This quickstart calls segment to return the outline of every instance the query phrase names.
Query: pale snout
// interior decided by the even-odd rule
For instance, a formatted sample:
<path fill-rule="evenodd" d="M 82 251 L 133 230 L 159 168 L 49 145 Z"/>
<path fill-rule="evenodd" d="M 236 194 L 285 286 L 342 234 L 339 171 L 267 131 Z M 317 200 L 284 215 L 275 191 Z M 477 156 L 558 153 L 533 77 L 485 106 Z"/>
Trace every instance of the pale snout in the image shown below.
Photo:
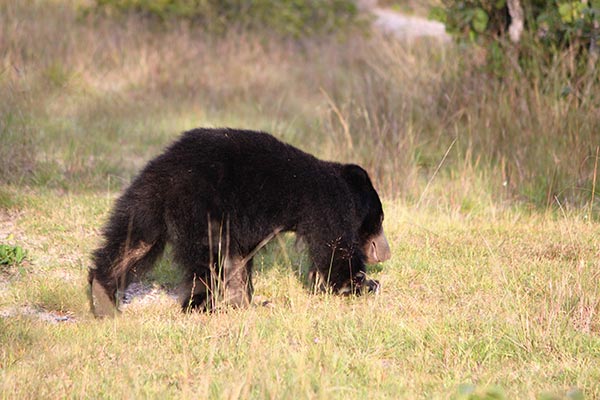
<path fill-rule="evenodd" d="M 375 236 L 370 239 L 366 246 L 364 250 L 366 257 L 366 264 L 374 264 L 382 262 L 388 260 L 391 256 L 391 251 L 387 240 L 382 229 L 381 232 Z"/>

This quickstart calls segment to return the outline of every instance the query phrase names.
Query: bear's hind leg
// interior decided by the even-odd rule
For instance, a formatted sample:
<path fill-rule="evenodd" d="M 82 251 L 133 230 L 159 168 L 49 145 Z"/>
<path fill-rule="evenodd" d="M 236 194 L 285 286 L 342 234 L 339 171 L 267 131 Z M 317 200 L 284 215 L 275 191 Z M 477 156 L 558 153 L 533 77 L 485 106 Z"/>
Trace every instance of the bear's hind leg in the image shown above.
<path fill-rule="evenodd" d="M 115 246 L 108 245 L 98 250 L 95 254 L 96 268 L 89 271 L 90 294 L 91 308 L 96 317 L 114 316 L 118 311 L 119 292 L 124 290 L 132 277 L 149 269 L 164 250 L 165 241 L 160 239 L 153 243 L 147 243 L 141 240 L 121 251 L 114 251 L 118 254 L 114 259 L 108 255 Z"/>

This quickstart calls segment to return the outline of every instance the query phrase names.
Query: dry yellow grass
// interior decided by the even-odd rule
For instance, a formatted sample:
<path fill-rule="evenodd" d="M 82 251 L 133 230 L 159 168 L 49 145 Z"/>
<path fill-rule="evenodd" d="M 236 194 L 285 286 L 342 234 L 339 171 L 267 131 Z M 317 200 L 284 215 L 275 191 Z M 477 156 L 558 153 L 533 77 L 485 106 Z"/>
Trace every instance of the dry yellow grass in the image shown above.
<path fill-rule="evenodd" d="M 108 211 L 109 201 L 95 194 L 61 194 L 50 190 L 23 195 L 8 187 L 8 194 L 21 197 L 20 205 L 2 213 L 11 215 L 13 239 L 30 250 L 30 263 L 4 278 L 0 299 L 0 310 L 22 310 L 1 320 L 0 391 L 7 398 L 71 397 L 290 398 L 446 398 L 459 393 L 459 384 L 475 384 L 481 392 L 497 388 L 509 398 L 532 398 L 547 391 L 562 397 L 575 386 L 589 398 L 600 396 L 600 336 L 598 269 L 599 227 L 577 214 L 561 218 L 510 211 L 452 215 L 440 210 L 420 210 L 395 202 L 386 202 L 386 228 L 395 256 L 383 266 L 371 271 L 384 284 L 381 295 L 352 298 L 310 294 L 297 274 L 306 267 L 306 255 L 294 249 L 292 237 L 272 245 L 257 256 L 256 294 L 272 304 L 214 314 L 181 314 L 175 301 L 164 293 L 133 303 L 115 320 L 94 320 L 87 307 L 85 269 L 89 262 L 88 255 L 98 239 L 98 223 Z M 161 261 L 162 276 L 153 276 L 169 287 L 169 259 Z M 42 311 L 56 317 L 69 316 L 66 322 L 52 323 Z"/>

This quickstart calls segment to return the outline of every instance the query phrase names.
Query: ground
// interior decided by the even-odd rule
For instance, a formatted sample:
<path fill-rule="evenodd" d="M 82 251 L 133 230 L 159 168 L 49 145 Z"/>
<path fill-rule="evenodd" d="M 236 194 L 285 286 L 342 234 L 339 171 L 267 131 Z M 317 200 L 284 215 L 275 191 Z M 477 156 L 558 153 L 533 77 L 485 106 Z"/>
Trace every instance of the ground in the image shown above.
<path fill-rule="evenodd" d="M 18 198 L 21 205 L 2 209 L 2 220 L 13 221 L 0 229 L 4 238 L 8 232 L 29 250 L 29 263 L 3 276 L 4 284 L 0 293 L 1 393 L 10 397 L 61 397 L 74 394 L 149 397 L 211 398 L 229 396 L 236 398 L 295 397 L 360 398 L 445 398 L 461 390 L 500 391 L 510 398 L 530 398 L 545 392 L 561 395 L 576 387 L 592 399 L 600 394 L 600 323 L 596 314 L 600 293 L 597 282 L 599 226 L 586 220 L 584 215 L 539 215 L 507 210 L 465 214 L 415 208 L 395 201 L 385 201 L 386 220 L 384 224 L 394 255 L 390 261 L 370 272 L 383 283 L 381 295 L 353 298 L 307 293 L 303 281 L 308 261 L 294 245 L 293 236 L 283 237 L 257 256 L 256 292 L 260 299 L 249 309 L 209 315 L 200 314 L 182 315 L 170 291 L 177 279 L 166 260 L 159 263 L 159 273 L 144 283 L 152 288 L 146 296 L 134 297 L 119 319 L 97 322 L 89 312 L 85 291 L 88 256 L 98 238 L 98 222 L 105 216 L 114 197 L 40 190 L 26 194 L 4 187 L 11 197 Z M 20 383 L 32 376 L 45 376 L 26 385 Z M 27 308 L 28 312 L 6 314 L 6 310 Z"/>
<path fill-rule="evenodd" d="M 402 13 L 386 8 L 374 8 L 372 11 L 376 18 L 374 25 L 383 32 L 391 34 L 400 39 L 411 40 L 421 37 L 433 37 L 443 42 L 450 42 L 450 37 L 446 32 L 443 24 L 436 21 L 432 21 L 422 17 L 414 16 L 408 16 Z"/>
<path fill-rule="evenodd" d="M 410 41 L 424 37 L 432 37 L 443 42 L 450 42 L 450 36 L 446 33 L 444 25 L 442 23 L 428 19 L 427 16 L 428 11 L 435 1 L 406 1 L 396 2 L 392 1 L 360 0 L 358 2 L 360 9 L 369 11 L 374 16 L 373 26 L 377 29 L 385 34 L 390 34 L 399 39 Z"/>

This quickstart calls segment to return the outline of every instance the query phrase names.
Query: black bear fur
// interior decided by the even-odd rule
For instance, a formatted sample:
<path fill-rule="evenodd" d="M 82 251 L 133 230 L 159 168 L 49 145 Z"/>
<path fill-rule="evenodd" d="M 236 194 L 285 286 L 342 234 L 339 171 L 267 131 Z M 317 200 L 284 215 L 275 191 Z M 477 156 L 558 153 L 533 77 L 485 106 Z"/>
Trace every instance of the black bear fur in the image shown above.
<path fill-rule="evenodd" d="M 310 275 L 322 285 L 338 293 L 359 293 L 365 290 L 377 290 L 379 283 L 366 278 L 365 262 L 381 261 L 389 257 L 387 242 L 379 247 L 379 256 L 372 260 L 367 253 L 375 237 L 384 237 L 382 228 L 383 214 L 381 202 L 366 171 L 357 165 L 322 161 L 263 132 L 227 129 L 195 129 L 185 133 L 159 156 L 149 162 L 118 199 L 103 232 L 104 242 L 93 254 L 93 266 L 89 272 L 89 282 L 92 288 L 92 308 L 97 315 L 107 314 L 95 302 L 94 296 L 105 296 L 116 309 L 119 294 L 134 276 L 151 268 L 168 243 L 172 245 L 175 261 L 183 268 L 186 283 L 181 306 L 209 310 L 214 306 L 211 302 L 219 289 L 226 303 L 236 306 L 248 305 L 252 295 L 252 255 L 269 239 L 281 231 L 293 231 L 307 244 L 314 267 Z"/>

